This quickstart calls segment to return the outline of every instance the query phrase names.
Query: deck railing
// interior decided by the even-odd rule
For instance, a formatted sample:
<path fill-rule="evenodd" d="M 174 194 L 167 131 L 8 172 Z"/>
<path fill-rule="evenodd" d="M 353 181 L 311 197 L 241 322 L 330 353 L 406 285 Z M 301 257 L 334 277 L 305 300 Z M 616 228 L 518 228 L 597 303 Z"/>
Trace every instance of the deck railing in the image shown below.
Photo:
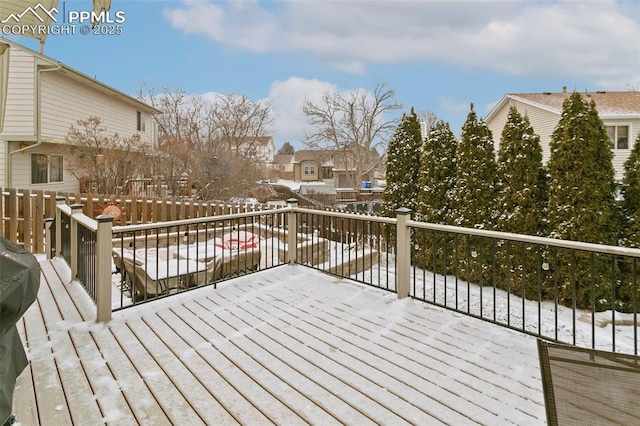
<path fill-rule="evenodd" d="M 206 285 L 215 285 L 223 279 L 289 263 L 297 263 L 395 293 L 401 298 L 409 297 L 549 340 L 606 350 L 638 353 L 638 276 L 640 250 L 417 222 L 410 219 L 410 210 L 398 209 L 396 219 L 300 208 L 292 201 L 287 208 L 139 225 L 114 226 L 105 218 L 101 239 L 100 223 L 86 227 L 95 232 L 96 298 L 100 320 L 109 320 L 112 311 Z M 234 238 L 243 244 L 248 235 L 258 236 L 260 246 L 224 244 Z M 88 219 L 78 212 L 70 218 L 85 223 Z M 118 300 L 111 300 L 113 285 L 119 288 Z M 100 265 L 113 265 L 117 270 L 104 267 L 98 271 Z M 80 269 L 71 267 L 75 277 Z M 122 261 L 128 255 L 130 263 Z"/>

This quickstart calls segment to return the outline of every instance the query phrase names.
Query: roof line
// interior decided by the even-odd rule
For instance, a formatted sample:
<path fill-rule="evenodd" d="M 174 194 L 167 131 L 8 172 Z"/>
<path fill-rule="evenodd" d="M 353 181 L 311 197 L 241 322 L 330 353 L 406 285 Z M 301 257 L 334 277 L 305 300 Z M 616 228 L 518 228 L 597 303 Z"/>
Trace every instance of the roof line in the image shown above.
<path fill-rule="evenodd" d="M 144 107 L 146 110 L 156 114 L 160 114 L 164 112 L 150 105 L 149 105 L 137 98 L 121 91 L 88 75 L 53 58 L 35 51 L 14 41 L 2 37 L 2 42 L 6 42 L 11 46 L 24 50 L 33 55 L 38 59 L 49 63 L 52 65 L 60 65 L 63 70 L 68 71 L 88 81 L 89 83 L 94 84 L 106 89 L 126 98 L 130 102 Z"/>

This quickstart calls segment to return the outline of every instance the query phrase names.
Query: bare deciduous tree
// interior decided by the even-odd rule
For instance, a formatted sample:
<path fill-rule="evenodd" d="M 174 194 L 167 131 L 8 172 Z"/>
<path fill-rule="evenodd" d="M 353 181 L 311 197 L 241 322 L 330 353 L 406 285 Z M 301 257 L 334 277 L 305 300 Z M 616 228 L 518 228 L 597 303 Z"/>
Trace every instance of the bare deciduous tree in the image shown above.
<path fill-rule="evenodd" d="M 255 102 L 242 95 L 231 94 L 227 95 L 216 94 L 211 97 L 202 95 L 192 96 L 186 94 L 184 90 L 166 87 L 158 94 L 152 85 L 144 85 L 140 92 L 140 97 L 164 113 L 154 116 L 159 128 L 159 151 L 157 171 L 165 180 L 175 182 L 177 178 L 186 175 L 190 177 L 200 199 L 225 201 L 233 197 L 246 196 L 249 187 L 262 178 L 262 170 L 255 163 L 257 137 L 267 136 L 272 121 L 271 106 L 267 103 Z"/>
<path fill-rule="evenodd" d="M 139 135 L 135 134 L 129 137 L 122 137 L 117 134 L 109 134 L 99 117 L 92 116 L 85 120 L 78 120 L 76 126 L 71 126 L 66 138 L 68 143 L 58 148 L 59 153 L 65 156 L 65 168 L 75 177 L 80 180 L 86 180 L 94 191 L 103 194 L 115 194 L 124 184 L 128 178 L 140 176 L 146 174 L 148 161 L 145 161 L 149 152 L 150 148 L 146 143 L 142 142 Z"/>
<path fill-rule="evenodd" d="M 376 83 L 372 93 L 362 90 L 354 91 L 345 96 L 336 90 L 326 92 L 318 103 L 306 99 L 301 109 L 313 129 L 305 133 L 305 145 L 311 149 L 335 149 L 341 158 L 344 166 L 354 169 L 355 184 L 380 164 L 386 153 L 387 143 L 395 128 L 398 118 L 388 116 L 396 110 L 402 109 L 402 105 L 394 100 L 395 91 L 387 88 L 384 82 Z"/>
<path fill-rule="evenodd" d="M 254 102 L 243 95 L 233 94 L 216 95 L 209 111 L 210 118 L 216 126 L 217 135 L 223 145 L 229 148 L 234 158 L 256 159 L 257 138 L 268 135 L 274 120 L 269 102 Z"/>
<path fill-rule="evenodd" d="M 423 141 L 426 137 L 426 136 L 430 131 L 436 125 L 438 121 L 438 117 L 435 112 L 429 111 L 418 111 L 417 114 L 418 118 L 421 123 L 425 123 L 425 131 L 422 135 Z"/>

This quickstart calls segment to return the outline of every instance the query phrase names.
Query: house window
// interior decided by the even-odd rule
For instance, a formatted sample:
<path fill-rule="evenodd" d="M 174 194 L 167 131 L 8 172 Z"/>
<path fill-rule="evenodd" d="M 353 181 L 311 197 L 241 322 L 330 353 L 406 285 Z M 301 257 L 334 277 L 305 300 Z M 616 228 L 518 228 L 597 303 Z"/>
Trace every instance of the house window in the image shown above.
<path fill-rule="evenodd" d="M 31 154 L 31 183 L 34 184 L 61 182 L 63 181 L 63 157 L 60 155 Z"/>
<path fill-rule="evenodd" d="M 315 175 L 316 173 L 316 169 L 314 164 L 305 164 L 304 167 L 304 175 Z"/>
<path fill-rule="evenodd" d="M 145 116 L 142 112 L 138 111 L 137 112 L 137 130 L 143 132 L 145 131 Z"/>
<path fill-rule="evenodd" d="M 629 126 L 606 126 L 607 134 L 610 141 L 610 145 L 612 149 L 629 149 L 628 135 L 629 137 Z"/>

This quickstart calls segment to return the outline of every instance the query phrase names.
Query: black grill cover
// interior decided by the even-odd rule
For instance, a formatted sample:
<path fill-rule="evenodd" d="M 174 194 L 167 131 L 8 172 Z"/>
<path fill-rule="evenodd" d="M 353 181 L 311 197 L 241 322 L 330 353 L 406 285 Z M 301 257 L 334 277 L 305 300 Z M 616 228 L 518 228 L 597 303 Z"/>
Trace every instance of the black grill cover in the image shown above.
<path fill-rule="evenodd" d="M 4 424 L 11 415 L 13 395 L 16 379 L 27 365 L 27 358 L 17 330 L 16 324 L 36 298 L 40 283 L 40 269 L 37 259 L 33 255 L 17 245 L 3 238 L 0 238 L 0 424 Z"/>

